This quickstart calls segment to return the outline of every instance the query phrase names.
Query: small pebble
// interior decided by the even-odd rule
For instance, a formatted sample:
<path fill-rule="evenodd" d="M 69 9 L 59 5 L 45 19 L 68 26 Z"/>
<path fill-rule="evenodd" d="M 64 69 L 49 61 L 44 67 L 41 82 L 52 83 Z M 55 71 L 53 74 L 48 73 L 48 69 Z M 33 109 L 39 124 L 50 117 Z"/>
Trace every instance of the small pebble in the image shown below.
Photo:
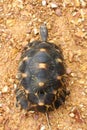
<path fill-rule="evenodd" d="M 32 110 L 30 111 L 28 112 L 32 114 L 36 112 Z"/>
<path fill-rule="evenodd" d="M 34 28 L 34 34 L 37 35 L 39 33 L 37 28 Z"/>
<path fill-rule="evenodd" d="M 7 19 L 6 21 L 6 25 L 10 27 L 14 26 L 16 22 L 15 19 Z"/>
<path fill-rule="evenodd" d="M 8 89 L 8 86 L 4 86 L 6 87 L 3 87 L 2 92 L 3 93 L 7 93 Z"/>
<path fill-rule="evenodd" d="M 55 9 L 59 6 L 57 4 L 52 2 L 51 4 L 50 2 L 50 7 L 54 9 Z"/>
<path fill-rule="evenodd" d="M 62 14 L 62 13 L 60 9 L 56 9 L 56 11 L 55 12 L 57 16 L 61 16 Z"/>
<path fill-rule="evenodd" d="M 75 0 L 75 6 L 78 7 L 80 6 L 80 1 L 79 0 Z"/>
<path fill-rule="evenodd" d="M 2 107 L 3 106 L 0 102 L 0 107 Z"/>
<path fill-rule="evenodd" d="M 82 37 L 82 39 L 85 35 L 85 33 L 81 30 L 79 28 L 75 34 L 75 36 L 80 37 Z M 79 18 L 79 20 L 80 20 L 80 19 Z M 81 20 L 82 20 L 82 19 L 81 18 Z"/>
<path fill-rule="evenodd" d="M 70 117 L 74 118 L 73 117 L 75 116 L 74 113 L 70 113 L 70 115 L 69 113 Z"/>
<path fill-rule="evenodd" d="M 78 128 L 77 130 L 84 130 L 82 128 Z"/>
<path fill-rule="evenodd" d="M 0 97 L 2 93 L 0 90 Z"/>
<path fill-rule="evenodd" d="M 82 104 L 79 105 L 81 108 L 85 106 Z"/>
<path fill-rule="evenodd" d="M 86 7 L 87 4 L 84 0 L 80 0 L 82 7 Z"/>
<path fill-rule="evenodd" d="M 17 87 L 17 84 L 14 84 L 14 89 L 18 88 Z"/>
<path fill-rule="evenodd" d="M 32 42 L 36 39 L 32 38 L 31 37 L 30 42 Z"/>
<path fill-rule="evenodd" d="M 73 61 L 73 57 L 74 55 L 72 51 L 67 52 L 70 53 L 68 55 L 69 57 L 69 61 L 72 62 Z"/>
<path fill-rule="evenodd" d="M 85 89 L 87 89 L 87 86 L 84 86 Z"/>
<path fill-rule="evenodd" d="M 77 77 L 77 74 L 75 73 L 71 73 L 72 78 L 73 77 Z"/>
<path fill-rule="evenodd" d="M 42 0 L 42 6 L 46 6 L 47 2 L 46 4 L 46 0 Z"/>
<path fill-rule="evenodd" d="M 69 68 L 67 68 L 66 71 L 67 74 L 70 74 L 71 73 L 71 69 Z"/>
<path fill-rule="evenodd" d="M 45 126 L 41 126 L 40 130 L 45 130 Z"/>
<path fill-rule="evenodd" d="M 80 79 L 79 82 L 81 84 L 85 84 L 85 80 L 84 79 Z"/>
<path fill-rule="evenodd" d="M 87 94 L 87 89 L 85 89 L 85 94 Z"/>
<path fill-rule="evenodd" d="M 86 93 L 84 92 L 80 93 L 84 96 L 86 96 Z"/>

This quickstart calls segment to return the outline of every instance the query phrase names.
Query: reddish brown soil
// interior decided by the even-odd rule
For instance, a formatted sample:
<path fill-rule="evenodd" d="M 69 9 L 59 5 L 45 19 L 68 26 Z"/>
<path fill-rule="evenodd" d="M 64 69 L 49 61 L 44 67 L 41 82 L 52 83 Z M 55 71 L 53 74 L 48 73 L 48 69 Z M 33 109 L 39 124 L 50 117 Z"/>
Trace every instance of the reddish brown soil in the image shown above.
<path fill-rule="evenodd" d="M 65 103 L 58 109 L 50 113 L 49 114 L 51 125 L 52 130 L 87 130 L 87 0 L 62 0 L 55 0 L 55 2 L 51 0 L 47 0 L 45 7 L 42 3 L 42 0 L 0 0 L 0 130 L 49 130 L 45 114 L 37 113 L 25 112 L 16 108 L 15 103 L 16 105 L 15 95 L 14 91 L 17 86 L 16 79 L 16 75 L 19 61 L 21 53 L 24 47 L 29 42 L 36 39 L 39 39 L 39 28 L 42 23 L 46 21 L 49 32 L 49 41 L 51 41 L 57 45 L 61 45 L 63 52 L 66 64 L 67 64 L 67 72 L 69 75 L 69 86 L 66 88 L 70 90 L 70 94 Z M 51 7 L 54 2 L 59 7 Z"/>

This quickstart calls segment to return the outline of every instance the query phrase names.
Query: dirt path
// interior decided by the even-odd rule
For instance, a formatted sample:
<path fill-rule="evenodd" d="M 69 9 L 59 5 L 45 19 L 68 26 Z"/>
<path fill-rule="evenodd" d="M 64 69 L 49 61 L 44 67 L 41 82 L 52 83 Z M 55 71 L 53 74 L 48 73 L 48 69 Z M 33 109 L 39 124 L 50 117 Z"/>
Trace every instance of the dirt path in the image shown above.
<path fill-rule="evenodd" d="M 55 3 L 51 0 L 0 0 L 0 130 L 48 130 L 48 127 L 45 115 L 40 113 L 26 113 L 22 110 L 18 110 L 15 105 L 16 101 L 15 100 L 15 95 L 14 91 L 17 86 L 16 81 L 16 75 L 20 56 L 24 46 L 29 42 L 27 41 L 32 41 L 39 38 L 39 28 L 42 23 L 46 21 L 49 32 L 49 41 L 53 42 L 57 45 L 60 45 L 63 50 L 65 61 L 67 65 L 67 72 L 69 75 L 69 86 L 66 87 L 70 90 L 70 95 L 67 99 L 64 105 L 62 105 L 59 109 L 54 111 L 49 114 L 52 130 L 87 130 L 87 0 L 62 0 L 55 0 Z"/>

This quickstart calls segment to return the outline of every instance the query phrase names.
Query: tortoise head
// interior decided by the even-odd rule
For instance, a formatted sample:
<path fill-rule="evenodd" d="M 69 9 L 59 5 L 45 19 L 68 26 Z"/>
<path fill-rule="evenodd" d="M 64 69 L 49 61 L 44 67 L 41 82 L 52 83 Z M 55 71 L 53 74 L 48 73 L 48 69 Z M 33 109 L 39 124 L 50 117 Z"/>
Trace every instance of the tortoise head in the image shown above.
<path fill-rule="evenodd" d="M 40 32 L 41 40 L 44 42 L 48 41 L 47 40 L 48 35 L 48 31 L 46 25 L 44 24 L 40 26 Z"/>

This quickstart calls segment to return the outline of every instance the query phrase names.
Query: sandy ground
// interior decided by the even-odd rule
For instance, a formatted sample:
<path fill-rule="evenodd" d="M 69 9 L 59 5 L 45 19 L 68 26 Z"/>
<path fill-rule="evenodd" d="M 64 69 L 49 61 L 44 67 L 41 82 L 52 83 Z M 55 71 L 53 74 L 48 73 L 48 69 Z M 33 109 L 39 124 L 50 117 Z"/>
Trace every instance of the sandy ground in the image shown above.
<path fill-rule="evenodd" d="M 51 125 L 52 130 L 87 130 L 87 0 L 55 0 L 55 2 L 51 0 L 0 0 L 0 130 L 49 130 L 45 114 L 27 112 L 26 114 L 23 110 L 19 110 L 15 105 L 16 104 L 15 95 L 14 91 L 17 86 L 16 79 L 16 75 L 19 61 L 21 53 L 23 49 L 27 44 L 29 40 L 29 42 L 39 38 L 39 27 L 44 21 L 47 25 L 49 32 L 49 41 L 50 41 L 57 45 L 60 45 L 63 51 L 64 56 L 67 67 L 67 73 L 69 76 L 69 84 L 66 88 L 70 90 L 70 94 L 65 103 L 58 109 L 50 113 L 49 112 L 49 117 Z"/>

